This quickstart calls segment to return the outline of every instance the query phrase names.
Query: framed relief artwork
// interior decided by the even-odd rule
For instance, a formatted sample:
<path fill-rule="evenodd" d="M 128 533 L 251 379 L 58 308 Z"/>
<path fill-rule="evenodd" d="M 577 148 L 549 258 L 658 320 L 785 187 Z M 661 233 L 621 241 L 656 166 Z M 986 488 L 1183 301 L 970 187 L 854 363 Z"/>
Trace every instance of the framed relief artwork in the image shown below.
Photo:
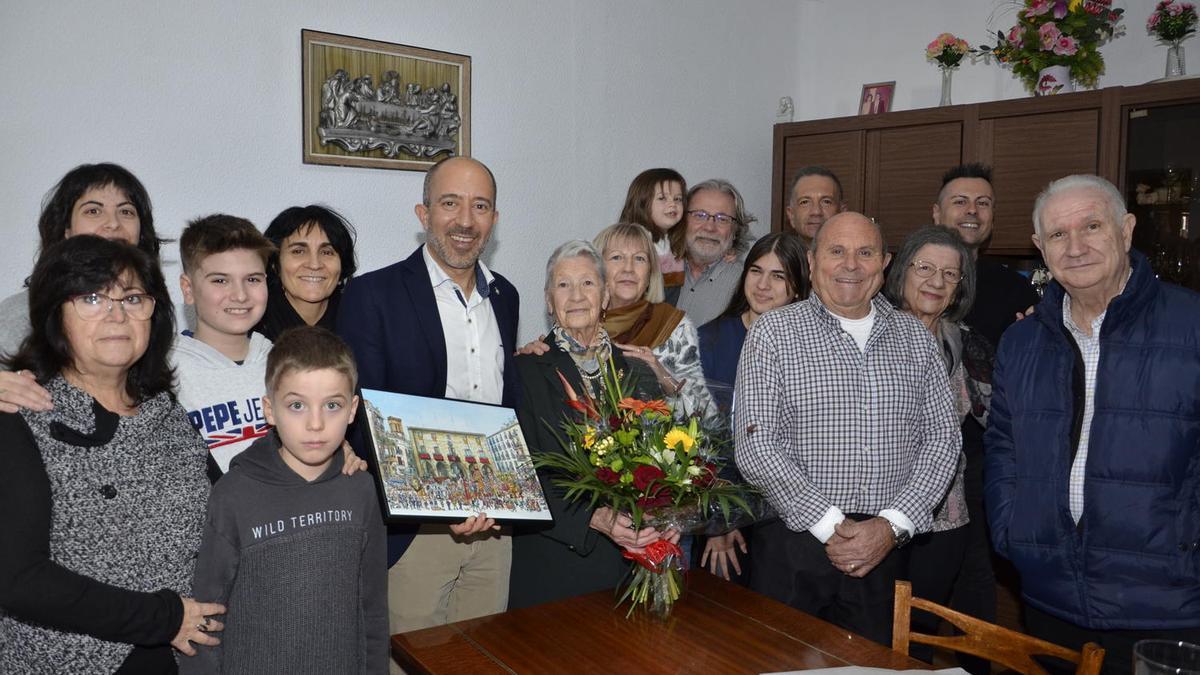
<path fill-rule="evenodd" d="M 885 113 L 891 110 L 896 81 L 868 84 L 863 84 L 859 111 L 859 115 L 878 114 Z"/>
<path fill-rule="evenodd" d="M 390 522 L 452 520 L 457 522 L 483 511 L 499 522 L 524 521 L 553 521 L 514 409 L 504 407 L 362 389 L 361 396 L 377 483 L 382 499 L 384 517 Z"/>
<path fill-rule="evenodd" d="M 302 56 L 303 162 L 308 163 L 424 171 L 444 157 L 470 154 L 470 102 L 471 60 L 469 56 L 310 30 L 302 30 Z"/>

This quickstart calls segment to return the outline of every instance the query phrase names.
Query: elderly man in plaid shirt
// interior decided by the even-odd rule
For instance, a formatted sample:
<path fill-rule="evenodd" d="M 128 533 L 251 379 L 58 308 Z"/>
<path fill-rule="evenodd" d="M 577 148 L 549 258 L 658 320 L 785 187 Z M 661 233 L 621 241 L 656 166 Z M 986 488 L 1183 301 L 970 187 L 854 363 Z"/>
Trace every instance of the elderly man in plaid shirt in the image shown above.
<path fill-rule="evenodd" d="M 914 317 L 895 309 L 878 293 L 883 283 L 883 271 L 890 259 L 879 227 L 859 213 L 845 212 L 830 218 L 818 231 L 808 255 L 813 291 L 808 299 L 764 314 L 751 328 L 740 358 L 736 387 L 735 439 L 737 465 L 747 480 L 761 488 L 781 518 L 755 528 L 752 583 L 755 590 L 884 644 L 890 643 L 894 580 L 905 568 L 903 545 L 915 534 L 930 529 L 934 510 L 948 490 L 962 441 L 938 345 L 928 330 Z"/>

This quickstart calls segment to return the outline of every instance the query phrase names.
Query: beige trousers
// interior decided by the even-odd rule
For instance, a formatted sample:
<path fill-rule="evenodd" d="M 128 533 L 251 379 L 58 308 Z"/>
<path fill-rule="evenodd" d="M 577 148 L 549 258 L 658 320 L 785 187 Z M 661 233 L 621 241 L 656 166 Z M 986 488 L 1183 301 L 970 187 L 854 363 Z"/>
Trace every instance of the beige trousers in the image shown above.
<path fill-rule="evenodd" d="M 388 583 L 389 626 L 391 635 L 506 611 L 512 554 L 512 536 L 494 534 L 462 543 L 452 537 L 447 525 L 422 525 L 412 543 L 397 563 L 389 570 Z M 391 672 L 395 675 L 403 672 L 393 660 Z"/>

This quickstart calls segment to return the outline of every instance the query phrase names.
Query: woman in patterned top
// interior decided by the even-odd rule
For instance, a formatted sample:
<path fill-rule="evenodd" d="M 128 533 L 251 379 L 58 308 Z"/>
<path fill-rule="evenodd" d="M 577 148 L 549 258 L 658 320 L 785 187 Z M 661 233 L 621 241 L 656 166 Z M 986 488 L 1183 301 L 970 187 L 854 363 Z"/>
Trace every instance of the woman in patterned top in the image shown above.
<path fill-rule="evenodd" d="M 953 400 L 961 421 L 969 414 L 975 414 L 982 425 L 985 421 L 990 387 L 974 379 L 976 344 L 987 341 L 960 322 L 970 309 L 974 299 L 976 279 L 974 259 L 956 232 L 939 226 L 928 226 L 914 232 L 902 245 L 889 269 L 884 292 L 897 308 L 908 312 L 923 322 L 941 344 Z M 960 451 L 955 476 L 944 499 L 936 511 L 931 532 L 915 537 L 912 542 L 909 569 L 914 595 L 942 604 L 948 603 L 966 552 L 968 515 L 964 491 L 965 455 Z M 931 615 L 914 615 L 914 630 L 936 634 L 938 621 Z M 913 655 L 929 661 L 933 650 L 914 650 Z"/>
<path fill-rule="evenodd" d="M 0 670 L 7 672 L 176 672 L 173 648 L 192 654 L 191 642 L 214 645 L 224 607 L 188 599 L 194 557 L 199 543 L 208 491 L 205 469 L 206 449 L 171 392 L 173 373 L 166 359 L 174 331 L 172 306 L 157 259 L 130 244 L 82 234 L 52 245 L 40 257 L 30 281 L 31 334 L 5 366 L 31 373 L 54 401 L 52 410 L 0 414 L 0 436 L 7 440 L 0 457 L 0 512 L 7 514 L 0 525 Z"/>
<path fill-rule="evenodd" d="M 619 223 L 603 229 L 592 241 L 604 260 L 609 304 L 603 320 L 605 329 L 626 357 L 644 362 L 653 372 L 678 417 L 698 415 L 712 428 L 725 426 L 726 422 L 713 403 L 704 379 L 696 328 L 683 312 L 663 301 L 663 282 L 651 237 L 645 228 L 631 223 Z"/>

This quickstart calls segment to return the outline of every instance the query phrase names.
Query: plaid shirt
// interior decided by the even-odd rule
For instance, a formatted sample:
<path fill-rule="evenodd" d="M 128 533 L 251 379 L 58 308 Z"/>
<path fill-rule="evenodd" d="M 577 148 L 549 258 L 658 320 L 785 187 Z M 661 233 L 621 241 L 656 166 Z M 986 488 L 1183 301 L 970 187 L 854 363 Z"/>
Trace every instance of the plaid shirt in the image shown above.
<path fill-rule="evenodd" d="M 948 491 L 961 447 L 961 435 L 940 350 L 933 336 L 918 320 L 893 308 L 881 295 L 872 300 L 877 315 L 863 353 L 814 293 L 806 300 L 764 314 L 752 326 L 742 351 L 736 380 L 735 447 L 737 464 L 746 480 L 762 489 L 789 529 L 799 532 L 810 530 L 833 506 L 847 513 L 875 513 L 892 508 L 910 519 L 918 532 L 930 530 L 934 509 Z"/>

